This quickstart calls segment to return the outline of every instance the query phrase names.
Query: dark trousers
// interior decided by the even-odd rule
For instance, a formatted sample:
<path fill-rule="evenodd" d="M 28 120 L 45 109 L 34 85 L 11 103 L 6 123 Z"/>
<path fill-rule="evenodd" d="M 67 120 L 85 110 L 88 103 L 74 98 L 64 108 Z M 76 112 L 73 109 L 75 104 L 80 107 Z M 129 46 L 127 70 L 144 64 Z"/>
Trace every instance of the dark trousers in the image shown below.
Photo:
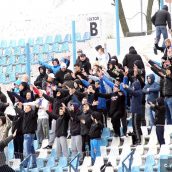
<path fill-rule="evenodd" d="M 126 135 L 127 131 L 127 113 L 126 111 L 124 115 L 121 119 L 121 121 L 123 128 L 123 134 Z"/>
<path fill-rule="evenodd" d="M 84 153 L 89 150 L 86 150 L 86 145 L 88 145 L 90 151 L 90 139 L 88 135 L 82 135 L 82 152 Z"/>
<path fill-rule="evenodd" d="M 23 139 L 24 141 L 23 135 L 19 135 L 17 136 L 13 139 L 14 147 L 14 152 L 15 158 L 18 158 L 23 159 Z"/>
<path fill-rule="evenodd" d="M 115 136 L 119 136 L 120 138 L 120 118 L 122 114 L 120 113 L 122 112 L 117 111 L 119 112 L 114 113 L 111 119 L 111 122 L 114 130 Z"/>
<path fill-rule="evenodd" d="M 135 113 L 133 113 L 132 116 L 132 121 L 133 131 L 136 137 L 136 143 L 140 143 L 141 141 L 141 137 L 142 133 L 141 128 L 141 121 L 142 115 Z"/>
<path fill-rule="evenodd" d="M 161 147 L 162 144 L 165 144 L 164 133 L 164 126 L 156 126 L 156 133 L 158 141 Z"/>
<path fill-rule="evenodd" d="M 15 172 L 15 170 L 14 170 L 10 167 L 8 165 L 4 165 L 0 167 L 0 172 Z"/>

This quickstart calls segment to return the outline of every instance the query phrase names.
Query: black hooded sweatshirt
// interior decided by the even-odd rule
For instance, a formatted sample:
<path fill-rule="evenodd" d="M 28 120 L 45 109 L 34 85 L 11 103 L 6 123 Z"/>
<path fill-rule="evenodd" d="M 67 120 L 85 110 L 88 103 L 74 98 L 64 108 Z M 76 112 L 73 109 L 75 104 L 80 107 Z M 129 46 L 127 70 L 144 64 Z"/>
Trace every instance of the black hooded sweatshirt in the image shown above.
<path fill-rule="evenodd" d="M 43 68 L 43 73 L 40 73 L 40 74 L 36 79 L 34 82 L 34 85 L 41 88 L 42 90 L 42 82 L 48 78 L 47 74 L 46 73 L 46 68 L 44 66 L 40 66 L 39 69 L 39 73 L 41 68 L 42 70 Z"/>

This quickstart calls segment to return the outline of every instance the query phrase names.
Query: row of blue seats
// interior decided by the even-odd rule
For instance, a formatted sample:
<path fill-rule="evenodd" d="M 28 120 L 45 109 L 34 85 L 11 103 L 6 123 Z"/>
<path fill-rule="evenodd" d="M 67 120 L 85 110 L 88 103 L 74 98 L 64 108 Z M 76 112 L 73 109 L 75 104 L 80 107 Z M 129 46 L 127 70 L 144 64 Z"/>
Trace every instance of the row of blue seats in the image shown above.
<path fill-rule="evenodd" d="M 0 41 L 0 48 L 3 49 L 9 47 L 25 47 L 27 42 L 31 46 L 33 46 L 37 44 L 37 45 L 50 44 L 50 45 L 56 43 L 66 43 L 66 42 L 70 43 L 72 41 L 71 34 L 66 34 L 64 38 L 62 38 L 62 35 L 58 34 L 54 37 L 55 36 L 48 36 L 44 39 L 43 37 L 37 37 L 35 41 L 33 38 L 29 38 L 28 41 L 25 41 L 25 39 L 21 39 L 17 41 L 15 40 L 11 40 L 8 44 L 8 41 L 4 40 Z M 90 39 L 90 34 L 89 32 L 85 32 L 82 36 L 81 33 L 76 33 L 76 41 L 81 42 L 85 41 Z"/>
<path fill-rule="evenodd" d="M 61 53 L 65 52 L 69 50 L 69 45 L 68 43 L 58 44 L 60 43 L 56 43 L 51 45 L 50 44 L 38 45 L 37 44 L 32 47 L 30 47 L 30 51 L 32 54 L 47 53 L 53 52 L 57 53 Z M 15 48 L 10 48 L 0 49 L 0 56 L 2 57 L 14 55 L 16 56 L 25 55 L 26 53 L 26 47 L 13 47 Z"/>

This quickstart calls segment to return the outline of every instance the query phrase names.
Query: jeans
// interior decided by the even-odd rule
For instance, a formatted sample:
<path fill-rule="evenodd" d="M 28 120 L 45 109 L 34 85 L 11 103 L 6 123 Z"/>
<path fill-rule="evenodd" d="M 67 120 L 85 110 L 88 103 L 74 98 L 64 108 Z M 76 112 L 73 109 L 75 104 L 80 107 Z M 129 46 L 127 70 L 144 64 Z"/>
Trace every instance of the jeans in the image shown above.
<path fill-rule="evenodd" d="M 146 103 L 146 113 L 148 118 L 147 122 L 148 120 L 147 124 L 148 122 L 148 126 L 149 124 L 152 128 L 153 124 L 154 126 L 155 114 L 153 110 L 148 103 L 147 105 Z"/>
<path fill-rule="evenodd" d="M 165 101 L 166 112 L 167 124 L 172 124 L 172 97 L 167 97 L 166 96 Z"/>
<path fill-rule="evenodd" d="M 158 44 L 162 33 L 164 40 L 168 38 L 168 34 L 167 31 L 166 26 L 156 26 L 156 43 Z M 163 44 L 162 47 L 165 47 L 165 44 L 163 40 Z"/>
<path fill-rule="evenodd" d="M 100 152 L 101 140 L 102 139 L 91 139 L 90 143 L 91 145 L 91 154 L 92 162 L 94 163 L 97 156 L 101 156 Z"/>
<path fill-rule="evenodd" d="M 25 166 L 23 167 L 27 167 L 31 168 L 36 167 L 36 159 L 34 147 L 33 142 L 34 142 L 35 134 L 24 134 L 24 141 L 23 148 L 24 156 L 25 158 L 31 154 L 31 157 L 25 161 L 23 165 Z"/>

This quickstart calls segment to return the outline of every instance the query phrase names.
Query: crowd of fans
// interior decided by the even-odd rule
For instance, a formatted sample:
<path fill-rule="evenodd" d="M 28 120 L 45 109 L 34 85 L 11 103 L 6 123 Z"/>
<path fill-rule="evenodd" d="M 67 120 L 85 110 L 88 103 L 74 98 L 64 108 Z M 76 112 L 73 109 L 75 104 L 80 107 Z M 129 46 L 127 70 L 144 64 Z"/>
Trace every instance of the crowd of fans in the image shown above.
<path fill-rule="evenodd" d="M 110 118 L 113 128 L 114 137 L 128 137 L 128 134 L 133 135 L 133 145 L 137 145 L 141 144 L 141 126 L 146 125 L 150 127 L 156 125 L 157 137 L 160 145 L 165 144 L 164 135 L 164 128 L 165 122 L 172 125 L 172 49 L 170 40 L 166 39 L 165 43 L 166 47 L 164 53 L 161 65 L 145 56 L 144 58 L 147 60 L 147 65 L 151 68 L 153 72 L 146 76 L 146 72 L 144 64 L 141 57 L 133 46 L 129 48 L 129 53 L 124 56 L 123 64 L 119 64 L 117 56 L 111 56 L 100 44 L 95 48 L 98 53 L 96 60 L 92 65 L 83 50 L 80 49 L 77 51 L 78 57 L 73 71 L 69 70 L 70 59 L 66 59 L 59 63 L 58 59 L 52 59 L 52 65 L 39 61 L 39 74 L 33 84 L 29 83 L 27 75 L 24 75 L 14 83 L 14 87 L 10 89 L 7 93 L 15 109 L 16 115 L 4 114 L 5 110 L 9 103 L 4 93 L 0 92 L 0 151 L 4 149 L 4 145 L 14 137 L 14 152 L 24 154 L 24 158 L 32 153 L 32 168 L 36 167 L 36 161 L 35 152 L 33 144 L 34 139 L 38 139 L 39 148 L 41 148 L 43 139 L 49 139 L 49 143 L 44 149 L 51 149 L 56 138 L 56 149 L 58 158 L 62 156 L 68 157 L 69 155 L 67 138 L 71 138 L 71 149 L 72 157 L 80 152 L 80 162 L 81 164 L 88 148 L 89 149 L 93 164 L 96 157 L 100 155 L 101 135 L 104 127 L 108 127 L 107 118 Z M 126 133 L 128 124 L 127 116 L 130 112 L 131 114 L 133 133 Z M 155 82 L 155 74 L 160 77 L 160 82 Z M 13 136 L 8 136 L 8 132 L 11 126 Z M 1 142 L 4 143 L 1 149 Z M 14 155 L 17 159 L 18 154 Z M 27 160 L 24 165 L 27 166 Z"/>

